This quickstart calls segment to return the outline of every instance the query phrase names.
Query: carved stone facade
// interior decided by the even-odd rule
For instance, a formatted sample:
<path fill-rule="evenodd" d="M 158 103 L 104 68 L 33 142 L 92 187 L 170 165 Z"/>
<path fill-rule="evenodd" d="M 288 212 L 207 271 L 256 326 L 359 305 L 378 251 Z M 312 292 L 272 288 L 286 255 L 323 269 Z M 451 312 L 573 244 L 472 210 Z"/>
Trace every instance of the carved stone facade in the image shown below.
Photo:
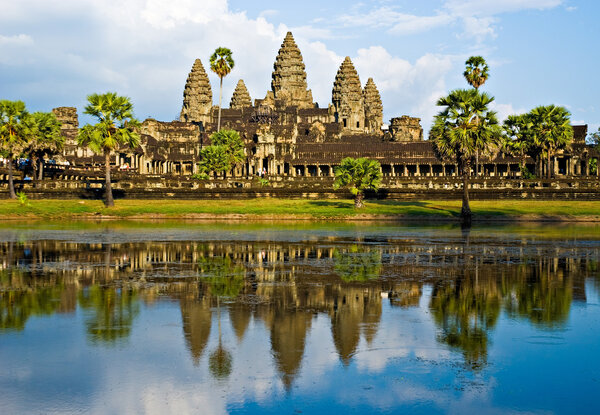
<path fill-rule="evenodd" d="M 313 108 L 314 105 L 312 97 L 312 93 L 307 86 L 305 67 L 301 53 L 295 41 L 291 32 L 288 32 L 280 48 L 275 61 L 272 76 L 271 89 L 272 96 L 268 93 L 265 100 L 270 101 L 280 101 L 278 106 L 284 107 L 291 106 L 296 106 L 299 108 Z"/>
<path fill-rule="evenodd" d="M 71 128 L 77 129 L 79 126 L 77 108 L 73 107 L 60 107 L 52 109 L 52 111 L 61 123 L 61 129 L 73 129 Z"/>
<path fill-rule="evenodd" d="M 383 108 L 381 98 L 378 90 L 372 78 L 369 78 L 363 91 L 365 111 L 365 127 L 367 132 L 377 134 L 381 133 L 381 129 L 383 122 Z"/>
<path fill-rule="evenodd" d="M 212 89 L 206 72 L 200 59 L 196 59 L 188 76 L 183 95 L 183 104 L 180 116 L 180 121 L 186 122 L 205 123 L 210 121 L 210 117 L 212 106 Z"/>
<path fill-rule="evenodd" d="M 240 79 L 237 84 L 232 96 L 230 104 L 230 109 L 238 109 L 240 110 L 244 108 L 251 107 L 252 105 L 252 101 L 249 93 L 243 80 Z"/>
<path fill-rule="evenodd" d="M 401 117 L 392 118 L 390 123 L 389 130 L 392 141 L 411 142 L 423 141 L 423 130 L 420 124 L 420 118 L 415 118 L 404 115 Z"/>
<path fill-rule="evenodd" d="M 351 131 L 365 131 L 365 109 L 363 93 L 360 80 L 357 72 L 350 58 L 346 57 L 339 69 L 335 78 L 332 93 L 332 101 L 334 108 L 334 112 L 335 120 L 341 124 L 344 130 Z"/>

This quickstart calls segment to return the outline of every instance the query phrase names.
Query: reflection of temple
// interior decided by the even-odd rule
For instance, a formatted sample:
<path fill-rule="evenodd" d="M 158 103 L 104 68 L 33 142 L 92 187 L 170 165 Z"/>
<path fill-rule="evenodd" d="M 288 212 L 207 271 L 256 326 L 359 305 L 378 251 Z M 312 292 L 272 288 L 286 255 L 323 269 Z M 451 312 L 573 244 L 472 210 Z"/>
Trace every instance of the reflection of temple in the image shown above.
<path fill-rule="evenodd" d="M 351 60 L 347 56 L 341 64 L 333 82 L 331 103 L 323 108 L 313 101 L 302 56 L 292 34 L 288 32 L 275 59 L 271 87 L 264 98 L 252 100 L 243 80 L 239 80 L 231 100 L 230 107 L 222 109 L 222 127 L 238 130 L 246 143 L 246 160 L 227 175 L 237 177 L 251 177 L 264 169 L 272 177 L 331 177 L 335 166 L 345 157 L 366 157 L 379 160 L 385 178 L 424 176 L 457 176 L 457 165 L 438 160 L 430 141 L 424 140 L 420 119 L 406 116 L 392 118 L 388 127 L 383 129 L 383 107 L 379 92 L 372 77 L 363 85 Z M 128 166 L 128 176 L 134 171 L 143 175 L 187 175 L 195 173 L 201 147 L 210 143 L 209 135 L 216 130 L 218 108 L 212 105 L 213 97 L 212 87 L 202 62 L 198 58 L 193 64 L 185 85 L 180 119 L 171 123 L 148 119 L 143 122 L 141 147 L 132 151 L 124 149 L 114 156 L 114 166 Z M 555 157 L 554 172 L 557 176 L 589 175 L 592 160 L 598 160 L 598 154 L 584 143 L 587 126 L 576 126 L 575 141 L 570 148 Z M 65 156 L 72 166 L 83 166 L 103 161 L 88 150 L 77 147 L 75 141 L 78 125 L 76 108 L 61 107 L 53 110 L 62 122 L 67 140 Z M 481 159 L 480 172 L 488 177 L 520 176 L 519 159 L 499 153 L 490 159 Z M 527 159 L 530 171 L 534 171 L 533 160 Z"/>
<path fill-rule="evenodd" d="M 221 301 L 222 314 L 228 315 L 236 340 L 241 343 L 252 319 L 263 322 L 270 335 L 270 342 L 262 352 L 270 349 L 284 385 L 289 388 L 300 371 L 314 315 L 321 314 L 330 318 L 332 342 L 343 364 L 350 364 L 362 338 L 367 347 L 374 342 L 380 327 L 383 303 L 388 300 L 391 306 L 411 307 L 419 305 L 425 284 L 433 286 L 429 305 L 440 342 L 461 351 L 470 367 L 476 368 L 486 364 L 489 331 L 493 330 L 501 310 L 516 318 L 527 320 L 543 329 L 565 324 L 573 301 L 585 300 L 586 278 L 596 277 L 600 249 L 596 247 L 495 244 L 491 247 L 474 243 L 466 245 L 459 241 L 436 244 L 413 241 L 391 241 L 380 246 L 348 246 L 347 241 L 309 242 L 162 242 L 107 244 L 88 244 L 42 240 L 23 243 L 9 242 L 0 243 L 0 329 L 23 330 L 29 316 L 75 311 L 78 305 L 88 311 L 90 339 L 111 342 L 128 337 L 140 301 L 151 303 L 167 298 L 178 301 L 181 312 L 184 338 L 193 360 L 197 365 L 205 355 L 210 339 L 216 302 L 214 285 L 222 281 L 206 274 L 207 269 L 217 270 L 225 280 L 238 278 L 238 270 L 243 269 L 243 283 L 228 286 L 227 301 Z M 347 282 L 341 274 L 340 261 L 365 267 L 367 279 Z M 347 262 L 346 256 L 355 256 L 361 260 Z M 211 268 L 211 261 L 220 266 Z"/>

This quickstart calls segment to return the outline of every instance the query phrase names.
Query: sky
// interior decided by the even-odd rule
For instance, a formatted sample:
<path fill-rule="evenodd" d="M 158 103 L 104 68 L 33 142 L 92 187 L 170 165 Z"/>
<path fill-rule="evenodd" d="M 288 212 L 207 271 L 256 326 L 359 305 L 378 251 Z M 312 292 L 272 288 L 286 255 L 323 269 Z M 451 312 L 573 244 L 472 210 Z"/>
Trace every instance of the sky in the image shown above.
<path fill-rule="evenodd" d="M 223 106 L 227 107 L 238 79 L 243 79 L 253 99 L 264 97 L 269 88 L 275 57 L 287 31 L 292 31 L 306 64 L 308 86 L 320 108 L 329 105 L 335 75 L 345 56 L 350 56 L 364 85 L 369 77 L 373 78 L 382 96 L 385 123 L 392 117 L 407 115 L 421 118 L 426 132 L 437 111 L 436 100 L 453 89 L 469 87 L 462 76 L 465 60 L 472 55 L 483 55 L 490 68 L 490 77 L 482 89 L 495 97 L 494 107 L 501 120 L 510 114 L 526 112 L 536 106 L 552 104 L 565 106 L 572 112 L 572 124 L 588 124 L 590 132 L 600 128 L 600 105 L 595 100 L 600 94 L 597 69 L 600 65 L 600 24 L 600 3 L 592 0 L 405 0 L 322 1 L 304 0 L 299 2 L 222 0 L 0 0 L 0 99 L 23 100 L 30 111 L 48 111 L 57 106 L 76 106 L 82 123 L 91 122 L 82 112 L 88 94 L 112 91 L 132 98 L 136 116 L 141 120 L 151 117 L 164 121 L 178 120 L 186 78 L 196 58 L 200 58 L 208 71 L 208 58 L 217 47 L 223 46 L 232 49 L 236 67 L 224 81 Z M 218 103 L 218 77 L 209 71 L 214 103 Z"/>

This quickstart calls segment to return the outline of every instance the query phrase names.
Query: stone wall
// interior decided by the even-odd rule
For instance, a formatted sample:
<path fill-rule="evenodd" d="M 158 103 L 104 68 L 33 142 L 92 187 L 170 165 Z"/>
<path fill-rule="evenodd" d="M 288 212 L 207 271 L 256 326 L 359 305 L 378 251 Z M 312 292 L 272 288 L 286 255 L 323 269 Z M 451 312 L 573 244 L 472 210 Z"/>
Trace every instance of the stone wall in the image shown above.
<path fill-rule="evenodd" d="M 353 197 L 346 189 L 333 190 L 334 177 L 315 177 L 289 178 L 273 177 L 267 186 L 262 186 L 256 178 L 219 178 L 209 181 L 201 181 L 187 177 L 167 175 L 141 176 L 133 179 L 128 173 L 113 172 L 113 187 L 116 198 L 147 199 L 241 199 L 263 197 L 329 199 L 348 199 Z M 600 180 L 597 176 L 587 178 L 566 178 L 547 180 L 524 180 L 499 178 L 495 179 L 471 178 L 470 198 L 475 200 L 518 199 L 562 200 L 600 200 Z M 384 177 L 379 192 L 367 192 L 367 197 L 391 200 L 445 200 L 462 199 L 462 179 L 458 177 Z M 87 173 L 57 175 L 54 180 L 43 180 L 36 189 L 31 181 L 14 180 L 17 190 L 23 190 L 31 199 L 48 198 L 73 199 L 102 199 L 104 179 L 100 172 L 85 172 Z M 6 174 L 0 170 L 0 198 L 8 198 Z"/>
<path fill-rule="evenodd" d="M 404 115 L 401 117 L 392 118 L 389 127 L 389 132 L 393 141 L 407 141 L 414 142 L 423 140 L 423 130 L 420 123 L 420 118 L 415 118 Z"/>

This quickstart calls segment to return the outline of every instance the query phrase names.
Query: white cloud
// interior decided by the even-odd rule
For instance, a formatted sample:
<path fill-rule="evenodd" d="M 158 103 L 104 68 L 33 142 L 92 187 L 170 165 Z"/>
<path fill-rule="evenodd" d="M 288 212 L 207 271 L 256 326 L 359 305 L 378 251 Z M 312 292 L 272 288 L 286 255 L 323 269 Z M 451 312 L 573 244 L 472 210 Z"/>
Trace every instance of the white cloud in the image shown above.
<path fill-rule="evenodd" d="M 454 19 L 452 16 L 445 14 L 430 16 L 419 16 L 397 12 L 393 8 L 387 7 L 381 7 L 365 13 L 347 14 L 339 17 L 338 21 L 345 26 L 355 27 L 358 26 L 365 26 L 375 28 L 389 27 L 388 33 L 396 34 L 411 34 L 423 32 L 437 27 L 452 23 Z"/>
<path fill-rule="evenodd" d="M 435 103 L 437 99 L 447 93 L 445 78 L 452 69 L 453 57 L 445 55 L 426 54 L 418 59 L 413 63 L 400 58 L 394 57 L 384 48 L 380 46 L 375 46 L 367 49 L 360 49 L 357 57 L 354 61 L 363 85 L 368 77 L 373 77 L 382 97 L 384 109 L 384 121 L 387 122 L 389 118 L 402 115 L 411 115 L 422 119 L 422 124 L 426 130 L 437 109 Z"/>
<path fill-rule="evenodd" d="M 509 104 L 503 104 L 495 101 L 489 106 L 492 110 L 497 112 L 497 118 L 501 124 L 509 115 L 516 115 L 525 113 L 530 110 L 523 108 L 514 108 L 512 104 L 508 103 Z"/>
<path fill-rule="evenodd" d="M 490 16 L 503 13 L 512 12 L 516 12 L 522 10 L 533 9 L 542 10 L 556 7 L 562 4 L 564 0 L 529 0 L 525 1 L 521 0 L 445 0 L 444 8 L 448 10 L 453 14 L 463 16 Z"/>
<path fill-rule="evenodd" d="M 5 36 L 0 34 L 0 46 L 11 45 L 18 46 L 22 46 L 31 45 L 34 43 L 32 37 L 28 35 L 24 34 L 17 34 L 19 35 Z"/>
<path fill-rule="evenodd" d="M 145 6 L 142 10 L 141 15 L 143 19 L 153 26 L 159 28 L 172 28 L 176 25 L 189 22 L 202 24 L 206 24 L 227 15 L 229 13 L 227 1 L 217 0 L 204 0 L 200 2 L 196 0 L 169 0 L 168 2 L 161 0 L 147 0 Z"/>
<path fill-rule="evenodd" d="M 396 34 L 400 35 L 407 34 L 414 34 L 423 32 L 443 26 L 451 24 L 456 20 L 451 16 L 445 15 L 426 16 L 416 16 L 406 15 L 402 16 L 396 24 L 394 24 L 388 32 L 391 34 Z"/>
<path fill-rule="evenodd" d="M 496 37 L 494 25 L 497 21 L 496 16 L 503 13 L 513 12 L 530 9 L 542 10 L 556 7 L 562 4 L 563 0 L 533 0 L 525 2 L 521 0 L 446 0 L 435 14 L 420 16 L 397 11 L 398 7 L 386 6 L 380 6 L 365 12 L 363 7 L 353 8 L 353 13 L 339 16 L 336 22 L 344 26 L 355 27 L 386 28 L 389 34 L 402 35 L 407 35 L 425 32 L 438 28 L 451 25 L 460 24 L 463 31 L 462 36 L 475 39 L 480 42 L 487 38 L 492 38 Z"/>
<path fill-rule="evenodd" d="M 491 17 L 482 17 L 466 16 L 462 19 L 463 21 L 464 29 L 463 36 L 476 39 L 477 41 L 481 43 L 487 38 L 493 38 L 498 37 L 494 29 L 493 25 L 496 19 Z"/>

